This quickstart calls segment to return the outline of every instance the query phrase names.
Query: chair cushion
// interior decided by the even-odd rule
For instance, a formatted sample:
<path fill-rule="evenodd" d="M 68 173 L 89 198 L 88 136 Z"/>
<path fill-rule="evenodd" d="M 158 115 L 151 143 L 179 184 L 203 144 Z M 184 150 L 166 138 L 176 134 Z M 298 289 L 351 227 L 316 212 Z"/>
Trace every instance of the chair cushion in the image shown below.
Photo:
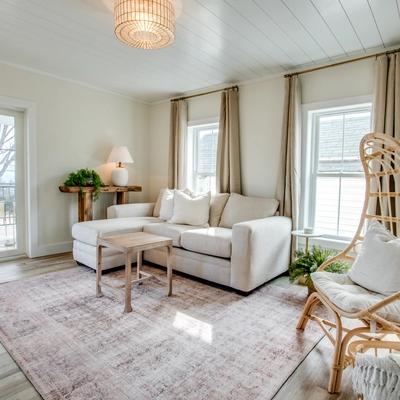
<path fill-rule="evenodd" d="M 247 221 L 264 218 L 272 216 L 276 213 L 279 203 L 276 199 L 243 196 L 235 193 L 232 193 L 229 198 L 223 212 L 219 226 L 226 228 L 232 228 L 233 225 L 237 223 Z"/>
<path fill-rule="evenodd" d="M 82 242 L 93 246 L 97 246 L 97 238 L 109 236 L 116 234 L 120 234 L 137 232 L 141 232 L 144 226 L 148 224 L 159 222 L 162 220 L 152 217 L 130 217 L 128 218 L 117 218 L 82 222 L 74 224 L 72 228 L 72 234 L 73 238 Z"/>
<path fill-rule="evenodd" d="M 158 223 L 150 224 L 144 226 L 143 231 L 145 232 L 167 237 L 171 238 L 173 241 L 173 246 L 177 247 L 181 247 L 181 234 L 188 230 L 202 228 L 197 226 L 183 225 L 173 224 L 165 222 Z"/>
<path fill-rule="evenodd" d="M 386 296 L 378 293 L 372 292 L 362 287 L 357 285 L 345 274 L 338 274 L 323 271 L 311 273 L 312 280 L 316 288 L 324 295 L 335 305 L 342 310 L 346 312 L 353 313 L 360 311 L 375 304 L 385 298 Z M 400 300 L 382 308 L 377 314 L 383 318 L 393 322 L 400 323 Z"/>
<path fill-rule="evenodd" d="M 211 227 L 213 228 L 198 229 L 184 232 L 181 236 L 181 244 L 184 249 L 203 254 L 224 258 L 231 258 L 231 247 L 232 229 L 220 228 Z"/>
<path fill-rule="evenodd" d="M 383 294 L 389 295 L 400 292 L 400 239 L 397 238 L 378 221 L 372 220 L 369 224 L 359 253 L 349 273 L 349 276 L 353 282 L 364 287 L 369 290 Z"/>
<path fill-rule="evenodd" d="M 211 196 L 210 210 L 209 219 L 209 225 L 212 227 L 218 227 L 219 224 L 221 219 L 222 214 L 230 195 L 229 193 L 218 193 Z"/>

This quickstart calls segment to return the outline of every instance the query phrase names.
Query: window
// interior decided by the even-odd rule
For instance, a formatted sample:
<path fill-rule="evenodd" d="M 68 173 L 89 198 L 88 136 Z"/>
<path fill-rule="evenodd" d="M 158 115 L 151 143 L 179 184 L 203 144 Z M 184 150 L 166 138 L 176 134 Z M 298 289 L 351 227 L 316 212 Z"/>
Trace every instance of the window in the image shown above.
<path fill-rule="evenodd" d="M 0 257 L 5 257 L 23 253 L 24 251 L 24 185 L 23 156 L 23 134 L 22 130 L 23 122 L 23 117 L 22 113 L 14 111 L 0 109 Z"/>
<path fill-rule="evenodd" d="M 351 239 L 357 228 L 364 200 L 364 176 L 362 166 L 359 157 L 359 145 L 361 138 L 371 130 L 371 103 L 309 111 L 307 120 L 309 125 L 306 167 L 307 175 L 304 190 L 306 194 L 304 226 L 312 226 L 327 238 L 342 240 L 347 240 Z"/>
<path fill-rule="evenodd" d="M 210 123 L 206 124 L 189 126 L 188 134 L 187 161 L 188 169 L 187 184 L 190 189 L 196 192 L 205 192 L 209 191 L 214 192 L 216 191 L 216 164 L 218 133 L 218 123 Z"/>

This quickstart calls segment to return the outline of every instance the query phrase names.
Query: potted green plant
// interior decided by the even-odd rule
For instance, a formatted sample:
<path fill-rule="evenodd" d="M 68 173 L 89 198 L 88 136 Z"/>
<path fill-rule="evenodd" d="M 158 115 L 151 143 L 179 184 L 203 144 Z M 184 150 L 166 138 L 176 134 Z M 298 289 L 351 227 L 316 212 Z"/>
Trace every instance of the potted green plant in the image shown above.
<path fill-rule="evenodd" d="M 74 172 L 70 173 L 67 179 L 64 183 L 65 186 L 77 186 L 81 188 L 84 187 L 93 187 L 94 189 L 93 196 L 93 200 L 97 200 L 99 196 L 99 189 L 104 186 L 105 186 L 102 180 L 99 175 L 95 170 L 91 170 L 87 168 L 81 169 Z"/>
<path fill-rule="evenodd" d="M 311 251 L 306 252 L 302 250 L 295 252 L 295 260 L 289 265 L 289 278 L 291 283 L 300 283 L 306 285 L 308 288 L 309 294 L 316 290 L 315 289 L 311 277 L 311 273 L 315 272 L 326 260 L 336 254 L 334 250 L 322 248 L 314 245 Z M 326 267 L 325 272 L 344 273 L 349 269 L 349 265 L 343 261 L 339 260 Z"/>

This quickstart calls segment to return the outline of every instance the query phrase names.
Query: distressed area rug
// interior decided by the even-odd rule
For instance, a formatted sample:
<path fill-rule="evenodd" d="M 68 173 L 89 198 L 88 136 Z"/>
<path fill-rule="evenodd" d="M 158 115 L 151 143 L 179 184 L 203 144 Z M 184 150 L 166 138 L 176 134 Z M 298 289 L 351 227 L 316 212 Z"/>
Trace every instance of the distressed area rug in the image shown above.
<path fill-rule="evenodd" d="M 28 377 L 44 399 L 92 400 L 193 399 L 199 400 L 252 399 L 270 399 L 323 335 L 310 325 L 305 335 L 295 330 L 296 323 L 307 294 L 298 287 L 282 287 L 272 284 L 266 285 L 246 297 L 179 276 L 174 276 L 174 296 L 167 298 L 165 285 L 153 278 L 141 285 L 134 287 L 132 295 L 133 313 L 123 314 L 122 293 L 105 288 L 103 298 L 95 298 L 95 273 L 80 267 L 33 278 L 0 285 L 0 340 Z M 145 266 L 150 271 L 164 277 L 163 271 Z M 113 280 L 119 272 L 105 275 L 107 280 Z"/>

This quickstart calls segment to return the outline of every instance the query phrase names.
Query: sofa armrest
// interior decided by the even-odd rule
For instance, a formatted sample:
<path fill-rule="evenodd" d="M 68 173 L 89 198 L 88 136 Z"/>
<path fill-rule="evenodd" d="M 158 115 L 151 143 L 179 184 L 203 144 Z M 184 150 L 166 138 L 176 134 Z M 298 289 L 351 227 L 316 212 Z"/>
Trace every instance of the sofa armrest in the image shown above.
<path fill-rule="evenodd" d="M 107 208 L 107 219 L 115 218 L 136 217 L 150 217 L 153 215 L 154 203 L 131 203 L 133 204 L 114 205 Z"/>
<path fill-rule="evenodd" d="M 236 289 L 247 292 L 279 275 L 287 270 L 290 261 L 291 241 L 291 219 L 286 217 L 275 216 L 262 219 L 244 222 L 233 225 L 232 240 L 231 275 L 231 286 Z"/>

